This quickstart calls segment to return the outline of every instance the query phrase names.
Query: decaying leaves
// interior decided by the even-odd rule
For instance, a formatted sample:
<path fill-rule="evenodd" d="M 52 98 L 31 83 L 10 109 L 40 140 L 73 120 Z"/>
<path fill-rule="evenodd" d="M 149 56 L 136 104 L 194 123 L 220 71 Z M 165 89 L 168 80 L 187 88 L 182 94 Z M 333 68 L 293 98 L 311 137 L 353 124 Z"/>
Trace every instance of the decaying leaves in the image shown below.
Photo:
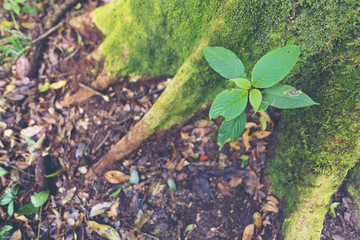
<path fill-rule="evenodd" d="M 241 184 L 243 180 L 241 177 L 235 177 L 231 179 L 229 183 L 232 189 L 233 188 L 234 188 Z"/>
<path fill-rule="evenodd" d="M 267 202 L 262 204 L 262 209 L 266 211 L 277 213 L 279 212 L 277 211 L 279 211 L 277 206 L 276 205 L 278 204 L 278 200 L 274 197 L 273 196 L 269 196 L 266 198 Z"/>
<path fill-rule="evenodd" d="M 255 225 L 253 224 L 249 224 L 249 225 L 245 227 L 242 238 L 242 240 L 251 240 L 254 233 L 255 227 Z"/>
<path fill-rule="evenodd" d="M 113 228 L 110 226 L 104 224 L 100 224 L 94 221 L 86 221 L 86 223 L 88 226 L 90 228 L 100 235 L 101 236 L 106 238 L 110 240 L 121 240 L 121 238 L 117 231 Z"/>
<path fill-rule="evenodd" d="M 111 207 L 112 203 L 110 202 L 102 202 L 104 203 L 100 203 L 95 205 L 91 208 L 90 216 L 93 217 L 99 215 L 103 213 L 108 209 Z"/>
<path fill-rule="evenodd" d="M 260 213 L 259 212 L 255 212 L 253 215 L 253 219 L 254 225 L 258 228 L 256 229 L 260 229 L 260 228 L 262 225 L 262 217 Z"/>
<path fill-rule="evenodd" d="M 130 176 L 123 173 L 119 171 L 113 170 L 111 171 L 109 171 L 104 174 L 105 179 L 110 183 L 114 184 L 118 184 L 128 182 L 130 180 Z"/>

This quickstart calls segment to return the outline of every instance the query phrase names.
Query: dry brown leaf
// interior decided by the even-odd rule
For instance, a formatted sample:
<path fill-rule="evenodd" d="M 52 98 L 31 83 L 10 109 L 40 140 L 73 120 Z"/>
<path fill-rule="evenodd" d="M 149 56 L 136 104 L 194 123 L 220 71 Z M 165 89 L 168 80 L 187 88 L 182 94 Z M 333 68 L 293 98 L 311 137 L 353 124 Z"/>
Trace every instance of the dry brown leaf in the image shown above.
<path fill-rule="evenodd" d="M 181 171 L 185 165 L 186 161 L 186 158 L 182 158 L 176 166 L 175 170 L 177 171 Z"/>
<path fill-rule="evenodd" d="M 91 208 L 90 215 L 92 217 L 99 215 L 103 213 L 108 209 L 111 207 L 112 203 L 113 202 L 101 202 L 103 203 L 99 203 L 95 205 Z"/>
<path fill-rule="evenodd" d="M 29 72 L 30 68 L 30 64 L 28 58 L 25 56 L 21 56 L 16 62 L 16 72 L 19 79 L 21 80 L 25 78 Z"/>
<path fill-rule="evenodd" d="M 107 217 L 115 217 L 113 218 L 117 217 L 118 213 L 117 215 L 117 210 L 119 206 L 119 200 L 117 201 L 111 206 L 109 211 L 107 211 Z"/>
<path fill-rule="evenodd" d="M 236 150 L 240 150 L 241 149 L 240 146 L 239 146 L 234 142 L 230 142 L 229 144 L 231 148 L 235 149 Z"/>
<path fill-rule="evenodd" d="M 245 146 L 247 152 L 249 150 L 251 146 L 250 143 L 250 139 L 249 135 L 250 129 L 249 127 L 243 134 L 242 137 L 244 146 Z"/>
<path fill-rule="evenodd" d="M 45 126 L 43 125 L 39 126 L 41 125 L 33 125 L 35 126 L 28 127 L 24 129 L 21 130 L 20 133 L 22 136 L 32 137 L 39 133 L 43 130 Z"/>
<path fill-rule="evenodd" d="M 245 128 L 247 129 L 254 128 L 252 127 L 257 128 L 258 126 L 256 123 L 252 122 L 247 122 Z"/>
<path fill-rule="evenodd" d="M 269 201 L 266 203 L 262 204 L 262 209 L 266 211 L 277 213 L 278 213 L 279 210 L 278 209 L 275 203 L 274 203 L 270 201 Z"/>
<path fill-rule="evenodd" d="M 249 225 L 245 227 L 242 238 L 242 240 L 251 240 L 255 229 L 255 225 L 253 224 L 249 224 Z"/>
<path fill-rule="evenodd" d="M 19 229 L 13 233 L 10 239 L 11 240 L 21 240 L 22 238 L 22 234 L 20 229 Z"/>
<path fill-rule="evenodd" d="M 230 189 L 231 187 L 229 183 L 224 180 L 223 180 L 217 184 L 218 188 L 223 196 L 234 197 L 235 197 L 234 195 L 230 193 Z"/>
<path fill-rule="evenodd" d="M 74 187 L 68 190 L 67 191 L 65 197 L 64 196 L 63 201 L 70 201 L 74 195 L 76 191 L 76 189 L 78 188 Z"/>
<path fill-rule="evenodd" d="M 273 132 L 269 131 L 255 131 L 255 132 L 251 134 L 250 139 L 250 141 L 261 139 L 265 138 L 271 134 Z"/>
<path fill-rule="evenodd" d="M 260 213 L 259 212 L 255 212 L 253 215 L 253 219 L 254 225 L 258 228 L 256 229 L 260 229 L 260 228 L 262 225 L 262 217 Z"/>
<path fill-rule="evenodd" d="M 65 86 L 67 82 L 66 80 L 61 80 L 50 84 L 49 87 L 50 88 L 55 89 L 59 89 Z"/>
<path fill-rule="evenodd" d="M 241 184 L 243 180 L 241 177 L 234 177 L 234 178 L 230 180 L 229 185 L 230 183 L 231 188 L 234 188 Z"/>
<path fill-rule="evenodd" d="M 269 196 L 265 199 L 268 201 L 269 201 L 273 202 L 276 206 L 279 202 L 274 196 Z"/>
<path fill-rule="evenodd" d="M 26 223 L 30 221 L 30 220 L 25 217 L 24 215 L 20 215 L 16 213 L 14 213 L 14 217 L 17 221 L 18 220 L 22 221 Z"/>
<path fill-rule="evenodd" d="M 105 179 L 110 183 L 115 184 L 117 184 L 127 182 L 130 180 L 130 176 L 123 173 L 119 171 L 113 170 L 111 171 L 109 171 L 104 174 Z"/>

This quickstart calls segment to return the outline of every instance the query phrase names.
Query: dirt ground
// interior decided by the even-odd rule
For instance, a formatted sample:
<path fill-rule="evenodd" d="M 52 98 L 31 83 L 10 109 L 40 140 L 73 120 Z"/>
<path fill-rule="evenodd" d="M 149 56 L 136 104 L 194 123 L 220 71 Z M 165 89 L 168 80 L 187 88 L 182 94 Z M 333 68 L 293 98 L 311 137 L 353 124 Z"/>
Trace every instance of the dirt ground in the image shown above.
<path fill-rule="evenodd" d="M 208 120 L 208 106 L 200 110 L 186 123 L 171 130 L 157 135 L 144 142 L 138 150 L 112 167 L 113 171 L 95 180 L 84 180 L 88 169 L 134 126 L 151 107 L 173 76 L 131 76 L 84 102 L 64 108 L 58 103 L 95 79 L 101 66 L 86 61 L 86 56 L 97 47 L 101 39 L 86 38 L 67 25 L 69 19 L 96 7 L 98 2 L 85 3 L 79 10 L 69 13 L 63 21 L 64 25 L 51 35 L 43 55 L 38 78 L 30 79 L 19 76 L 32 55 L 25 57 L 13 64 L 5 64 L 0 73 L 1 109 L 1 134 L 0 155 L 1 165 L 10 173 L 1 177 L 0 192 L 2 197 L 6 189 L 16 184 L 20 189 L 15 199 L 15 210 L 29 202 L 33 194 L 50 188 L 50 197 L 40 213 L 8 216 L 5 205 L 0 207 L 0 228 L 6 224 L 14 226 L 6 240 L 19 229 L 22 235 L 19 239 L 35 239 L 40 232 L 40 239 L 117 239 L 112 232 L 113 228 L 125 239 L 282 239 L 281 226 L 284 220 L 286 202 L 269 193 L 265 173 L 266 165 L 271 159 L 276 143 L 276 129 L 281 118 L 281 112 L 271 109 L 263 115 L 247 116 L 247 132 L 234 143 L 228 144 L 220 151 L 216 143 L 216 137 L 220 122 Z M 336 218 L 327 215 L 321 239 L 360 239 L 359 230 L 351 217 L 355 214 L 353 200 L 343 185 L 331 200 L 341 203 L 336 207 Z M 45 83 L 55 83 L 66 79 L 66 84 L 58 88 L 51 87 L 43 92 Z M 38 144 L 34 147 L 29 144 L 29 138 Z M 127 179 L 120 182 L 118 175 L 123 174 L 121 179 Z M 52 177 L 45 177 L 50 174 L 56 175 Z M 110 101 L 104 100 L 105 95 Z"/>

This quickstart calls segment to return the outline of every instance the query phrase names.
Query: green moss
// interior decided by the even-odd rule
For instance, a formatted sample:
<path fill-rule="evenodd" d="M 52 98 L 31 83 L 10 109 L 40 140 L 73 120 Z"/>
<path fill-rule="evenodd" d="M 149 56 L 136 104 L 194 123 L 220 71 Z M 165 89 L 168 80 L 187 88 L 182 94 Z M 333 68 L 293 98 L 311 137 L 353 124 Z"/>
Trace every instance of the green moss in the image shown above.
<path fill-rule="evenodd" d="M 358 161 L 360 154 L 360 131 L 359 122 L 360 98 L 360 49 L 359 29 L 360 19 L 358 1 L 294 1 L 290 0 L 280 1 L 239 1 L 193 0 L 155 1 L 119 0 L 95 11 L 95 21 L 107 36 L 102 48 L 107 55 L 106 65 L 113 73 L 124 75 L 131 73 L 156 75 L 165 73 L 176 74 L 170 85 L 142 120 L 151 123 L 151 131 L 170 128 L 176 123 L 185 121 L 203 104 L 212 100 L 216 94 L 226 87 L 226 82 L 207 65 L 200 50 L 200 45 L 222 46 L 231 50 L 240 57 L 245 64 L 247 75 L 259 58 L 272 49 L 289 44 L 297 44 L 301 49 L 301 57 L 285 82 L 302 90 L 321 105 L 302 109 L 286 110 L 280 127 L 279 142 L 275 158 L 270 161 L 269 178 L 273 183 L 273 189 L 280 196 L 288 197 L 288 218 L 285 223 L 284 231 L 291 236 L 299 226 L 306 226 L 310 233 L 302 239 L 317 239 L 329 203 L 329 199 L 346 175 L 348 171 Z M 303 224 L 296 220 L 301 218 L 307 223 L 315 221 L 314 225 Z"/>

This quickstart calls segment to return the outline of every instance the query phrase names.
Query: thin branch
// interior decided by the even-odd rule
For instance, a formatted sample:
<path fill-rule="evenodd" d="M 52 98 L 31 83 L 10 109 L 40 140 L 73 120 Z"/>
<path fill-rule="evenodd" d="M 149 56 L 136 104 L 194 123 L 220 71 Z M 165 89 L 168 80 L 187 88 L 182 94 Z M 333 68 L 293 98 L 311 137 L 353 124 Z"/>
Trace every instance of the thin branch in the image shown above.
<path fill-rule="evenodd" d="M 79 86 L 94 93 L 99 96 L 100 96 L 107 102 L 109 102 L 109 97 L 105 95 L 104 95 L 90 87 L 85 85 L 81 83 L 79 83 Z"/>

